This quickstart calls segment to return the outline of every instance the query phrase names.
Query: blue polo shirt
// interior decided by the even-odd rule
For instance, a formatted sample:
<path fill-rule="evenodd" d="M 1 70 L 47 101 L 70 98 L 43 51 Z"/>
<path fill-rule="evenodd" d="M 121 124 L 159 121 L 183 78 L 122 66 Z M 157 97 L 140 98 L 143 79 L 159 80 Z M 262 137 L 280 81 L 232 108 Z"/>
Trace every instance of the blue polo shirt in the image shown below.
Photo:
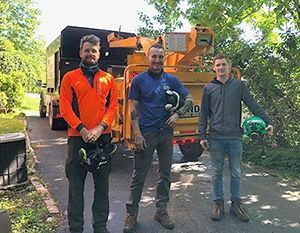
<path fill-rule="evenodd" d="M 147 72 L 143 72 L 134 77 L 131 84 L 129 95 L 129 99 L 135 100 L 139 101 L 138 110 L 139 125 L 142 132 L 156 132 L 166 128 L 168 128 L 165 123 L 170 116 L 169 112 L 165 110 L 165 105 L 167 104 L 166 97 L 166 91 L 169 90 L 176 91 L 184 99 L 189 93 L 186 87 L 173 75 L 162 72 L 160 76 L 153 77 Z"/>

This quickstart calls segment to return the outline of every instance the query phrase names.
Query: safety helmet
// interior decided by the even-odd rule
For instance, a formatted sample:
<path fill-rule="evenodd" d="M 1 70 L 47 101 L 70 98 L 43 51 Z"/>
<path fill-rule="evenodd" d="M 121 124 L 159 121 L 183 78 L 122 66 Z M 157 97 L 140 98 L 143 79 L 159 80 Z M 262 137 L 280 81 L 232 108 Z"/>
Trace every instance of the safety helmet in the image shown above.
<path fill-rule="evenodd" d="M 165 105 L 165 109 L 169 112 L 174 112 L 178 109 L 179 109 L 183 106 L 184 102 L 184 101 L 176 91 L 168 90 L 166 92 L 166 100 L 167 104 Z"/>
<path fill-rule="evenodd" d="M 90 172 L 94 172 L 98 171 L 101 167 L 107 164 L 109 160 L 111 160 L 113 156 L 117 149 L 116 145 L 112 143 L 104 145 L 98 144 L 95 150 L 92 150 L 87 152 L 86 149 L 82 148 L 78 151 L 80 163 Z"/>
<path fill-rule="evenodd" d="M 266 124 L 264 120 L 259 117 L 255 116 L 251 116 L 247 118 L 246 118 L 243 123 L 242 125 L 243 127 L 243 135 L 247 137 L 255 137 L 265 135 L 267 134 L 267 131 L 265 130 L 266 126 Z"/>

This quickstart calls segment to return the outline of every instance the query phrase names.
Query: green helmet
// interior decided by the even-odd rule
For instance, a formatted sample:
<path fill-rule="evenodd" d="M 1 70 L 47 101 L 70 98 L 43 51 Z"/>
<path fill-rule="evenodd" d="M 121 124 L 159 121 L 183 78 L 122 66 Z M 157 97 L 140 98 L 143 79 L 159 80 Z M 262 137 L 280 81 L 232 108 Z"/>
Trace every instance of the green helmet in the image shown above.
<path fill-rule="evenodd" d="M 267 134 L 267 131 L 265 130 L 266 126 L 266 124 L 264 120 L 259 117 L 255 116 L 251 116 L 247 118 L 246 118 L 243 123 L 242 125 L 243 127 L 243 136 L 245 137 L 249 137 L 265 135 Z"/>

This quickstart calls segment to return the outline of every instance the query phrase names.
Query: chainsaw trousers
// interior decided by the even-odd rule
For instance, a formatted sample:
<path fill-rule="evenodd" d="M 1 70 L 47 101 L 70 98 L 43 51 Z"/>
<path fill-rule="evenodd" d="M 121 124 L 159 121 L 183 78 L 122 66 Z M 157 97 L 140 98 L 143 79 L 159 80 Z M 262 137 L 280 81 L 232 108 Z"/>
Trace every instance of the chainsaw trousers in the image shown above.
<path fill-rule="evenodd" d="M 68 153 L 65 166 L 66 177 L 67 177 L 69 184 L 68 209 L 68 217 L 70 233 L 82 233 L 84 224 L 84 185 L 87 174 L 87 170 L 80 162 L 78 152 L 82 147 L 88 151 L 96 149 L 96 145 L 87 143 L 84 142 L 81 137 L 68 137 Z M 94 230 L 94 233 L 104 232 L 108 218 L 109 212 L 109 198 L 108 194 L 109 188 L 109 175 L 111 168 L 111 161 L 107 161 L 109 162 L 97 171 L 92 173 L 94 184 L 94 198 L 92 206 L 93 219 L 92 222 Z"/>

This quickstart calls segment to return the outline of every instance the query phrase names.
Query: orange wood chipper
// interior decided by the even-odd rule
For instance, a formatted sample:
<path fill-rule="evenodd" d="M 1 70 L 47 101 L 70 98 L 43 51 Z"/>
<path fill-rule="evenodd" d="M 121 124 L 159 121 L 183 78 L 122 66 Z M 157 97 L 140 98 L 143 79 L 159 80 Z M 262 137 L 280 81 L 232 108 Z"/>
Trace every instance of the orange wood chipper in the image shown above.
<path fill-rule="evenodd" d="M 167 33 L 159 37 L 155 40 L 139 36 L 124 38 L 124 39 L 117 36 L 115 32 L 108 35 L 109 48 L 129 48 L 134 49 L 134 53 L 127 56 L 127 64 L 121 76 L 116 78 L 119 94 L 119 108 L 118 115 L 114 123 L 113 130 L 114 141 L 124 141 L 130 149 L 132 145 L 133 137 L 131 126 L 130 110 L 128 97 L 131 80 L 137 74 L 146 70 L 148 66 L 147 52 L 152 43 L 160 43 L 166 48 L 165 71 L 174 75 L 188 88 L 194 99 L 194 104 L 192 110 L 180 118 L 174 131 L 174 144 L 178 144 L 181 151 L 186 157 L 193 157 L 201 155 L 203 150 L 199 143 L 198 136 L 198 124 L 201 98 L 204 85 L 211 81 L 214 76 L 214 72 L 204 66 L 203 61 L 204 56 L 212 52 L 213 48 L 214 32 L 209 28 L 196 26 L 191 29 L 191 32 L 185 33 Z M 114 66 L 111 66 L 109 71 L 116 76 L 114 70 Z M 116 68 L 119 69 L 118 65 Z"/>

